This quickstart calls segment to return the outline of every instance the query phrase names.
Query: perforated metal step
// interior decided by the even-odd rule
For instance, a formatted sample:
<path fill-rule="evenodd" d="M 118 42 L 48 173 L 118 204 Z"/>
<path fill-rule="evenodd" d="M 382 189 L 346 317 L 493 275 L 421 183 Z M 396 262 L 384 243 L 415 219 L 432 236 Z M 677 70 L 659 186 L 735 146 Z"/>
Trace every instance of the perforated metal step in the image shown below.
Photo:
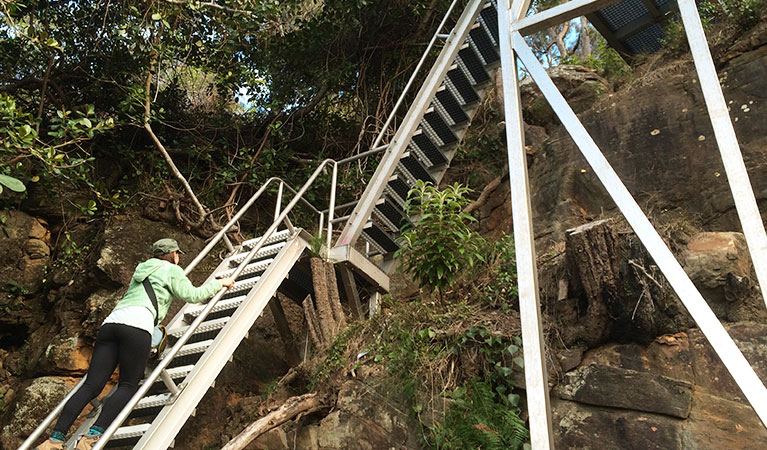
<path fill-rule="evenodd" d="M 285 246 L 285 242 L 280 242 L 263 247 L 259 250 L 251 261 L 253 263 L 257 262 L 266 258 L 271 257 L 275 255 Z M 233 256 L 229 259 L 229 263 L 230 267 L 237 267 L 247 256 L 248 252 L 246 250 L 245 252 L 239 253 Z"/>
<path fill-rule="evenodd" d="M 443 165 L 448 162 L 444 155 L 426 134 L 419 132 L 412 137 L 411 148 L 414 152 L 420 152 L 421 159 L 429 162 L 430 167 Z"/>
<path fill-rule="evenodd" d="M 485 65 L 490 65 L 500 61 L 500 56 L 491 37 L 479 23 L 477 27 L 471 30 L 469 34 L 469 39 L 474 49 L 481 57 Z"/>
<path fill-rule="evenodd" d="M 450 125 L 465 124 L 469 119 L 459 102 L 450 90 L 443 85 L 437 92 L 435 96 L 435 108 L 439 109 L 443 111 L 442 115 L 445 117 L 449 117 L 451 121 Z"/>
<path fill-rule="evenodd" d="M 411 154 L 402 158 L 399 163 L 398 167 L 408 183 L 413 186 L 415 186 L 415 180 L 420 180 L 434 184 L 435 180 L 417 159 Z"/>
<path fill-rule="evenodd" d="M 389 182 L 385 190 L 389 198 L 393 199 L 399 206 L 399 207 L 404 209 L 404 204 L 407 199 L 409 191 L 412 188 L 405 182 L 403 177 L 398 177 Z"/>
<path fill-rule="evenodd" d="M 445 121 L 438 112 L 435 110 L 427 112 L 424 116 L 424 119 L 422 123 L 422 126 L 425 130 L 433 132 L 427 134 L 432 134 L 436 137 L 435 142 L 441 147 L 447 146 L 456 143 L 458 139 Z"/>
<path fill-rule="evenodd" d="M 402 226 L 407 220 L 404 216 L 403 212 L 395 205 L 393 201 L 384 197 L 384 201 L 377 205 L 375 211 L 377 218 L 383 222 L 391 230 L 398 233 Z"/>
<path fill-rule="evenodd" d="M 477 54 L 468 43 L 465 48 L 461 49 L 458 53 L 458 65 L 467 72 L 472 85 L 478 85 L 487 82 L 490 78 L 478 54 Z"/>
<path fill-rule="evenodd" d="M 370 221 L 362 232 L 363 235 L 373 247 L 381 253 L 387 255 L 397 251 L 399 248 L 394 238 L 373 221 Z"/>
<path fill-rule="evenodd" d="M 479 96 L 472 86 L 472 82 L 467 75 L 466 70 L 459 68 L 457 64 L 454 68 L 448 71 L 445 83 L 446 87 L 451 90 L 455 97 L 461 99 L 463 105 L 469 105 L 479 101 Z"/>

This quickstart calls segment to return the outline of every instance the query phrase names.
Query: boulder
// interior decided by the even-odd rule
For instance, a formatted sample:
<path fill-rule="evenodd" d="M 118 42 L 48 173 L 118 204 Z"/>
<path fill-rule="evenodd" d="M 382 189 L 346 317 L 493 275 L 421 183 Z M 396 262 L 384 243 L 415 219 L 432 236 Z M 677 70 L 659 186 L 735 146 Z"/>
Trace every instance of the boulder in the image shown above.
<path fill-rule="evenodd" d="M 62 330 L 61 334 L 54 335 L 45 349 L 41 362 L 40 369 L 46 373 L 72 373 L 83 374 L 87 372 L 92 352 L 92 342 L 84 338 L 80 332 L 68 330 Z"/>
<path fill-rule="evenodd" d="M 587 450 L 681 450 L 697 447 L 687 447 L 683 445 L 685 433 L 682 427 L 683 420 L 666 416 L 636 411 L 593 406 L 554 398 L 552 402 L 552 417 L 555 448 Z"/>
<path fill-rule="evenodd" d="M 683 265 L 690 278 L 719 318 L 730 321 L 764 319 L 765 313 L 760 293 L 751 281 L 752 271 L 752 264 L 745 238 L 741 232 L 704 232 L 692 237 L 688 242 L 682 256 Z"/>
<path fill-rule="evenodd" d="M 362 382 L 355 380 L 349 380 L 339 390 L 336 409 L 319 423 L 318 437 L 319 447 L 325 449 L 359 449 L 406 448 L 408 444 L 409 432 L 409 420 L 406 414 L 380 401 L 380 394 L 371 387 Z"/>
<path fill-rule="evenodd" d="M 566 374 L 554 391 L 552 406 L 555 428 L 554 432 L 558 447 L 592 449 L 659 448 L 671 450 L 697 448 L 720 448 L 750 450 L 760 448 L 767 439 L 767 432 L 724 366 L 699 330 L 693 328 L 687 332 L 661 336 L 648 345 L 628 344 L 609 344 L 586 352 L 581 367 Z M 753 323 L 737 323 L 725 327 L 763 382 L 767 379 L 767 326 Z"/>
<path fill-rule="evenodd" d="M 85 302 L 85 308 L 87 315 L 83 323 L 84 328 L 95 333 L 105 318 L 110 314 L 112 310 L 123 296 L 127 288 L 123 288 L 115 291 L 104 289 L 99 289 L 88 297 Z"/>
<path fill-rule="evenodd" d="M 405 449 L 418 448 L 409 429 L 409 419 L 407 414 L 397 409 L 390 403 L 381 401 L 382 395 L 366 384 L 356 379 L 345 382 L 339 391 L 335 408 L 317 424 L 309 424 L 289 433 L 272 431 L 256 439 L 248 448 L 278 450 L 288 450 L 294 448 L 332 450 L 350 450 Z"/>
<path fill-rule="evenodd" d="M 182 256 L 181 265 L 183 266 L 191 261 L 204 245 L 202 241 L 190 235 L 180 233 L 178 229 L 167 224 L 153 221 L 138 217 L 132 217 L 118 216 L 106 229 L 104 233 L 104 243 L 101 249 L 97 263 L 98 268 L 106 274 L 108 278 L 124 286 L 128 285 L 136 265 L 141 262 L 151 257 L 151 247 L 152 243 L 162 238 L 169 237 L 177 240 L 180 248 L 187 254 Z"/>
<path fill-rule="evenodd" d="M 53 377 L 43 377 L 33 380 L 20 394 L 13 410 L 11 418 L 2 429 L 0 443 L 7 449 L 17 448 L 47 415 L 67 394 L 76 384 L 79 380 L 71 378 Z"/>
<path fill-rule="evenodd" d="M 692 399 L 692 383 L 646 372 L 594 364 L 581 367 L 566 374 L 564 378 L 557 387 L 557 394 L 559 398 L 597 406 L 620 408 L 666 415 L 679 418 L 687 418 L 690 414 Z"/>
<path fill-rule="evenodd" d="M 44 220 L 38 219 L 16 210 L 0 211 L 0 254 L 5 255 L 0 265 L 0 279 L 2 283 L 0 289 L 5 290 L 16 288 L 31 293 L 38 292 L 45 276 L 46 269 L 50 264 L 50 233 Z"/>

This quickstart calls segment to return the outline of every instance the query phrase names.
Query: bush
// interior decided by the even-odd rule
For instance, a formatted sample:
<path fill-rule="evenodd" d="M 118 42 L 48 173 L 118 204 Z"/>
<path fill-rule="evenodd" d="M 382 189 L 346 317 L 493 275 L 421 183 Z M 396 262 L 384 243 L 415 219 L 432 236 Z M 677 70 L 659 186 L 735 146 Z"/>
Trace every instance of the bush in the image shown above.
<path fill-rule="evenodd" d="M 515 250 L 512 235 L 505 235 L 491 247 L 492 256 L 486 258 L 492 262 L 491 266 L 491 278 L 489 282 L 483 289 L 483 295 L 487 302 L 493 307 L 499 307 L 505 312 L 509 312 L 514 305 L 518 303 L 518 289 Z M 495 261 L 491 260 L 494 256 Z"/>
<path fill-rule="evenodd" d="M 485 260 L 480 250 L 484 243 L 484 239 L 470 228 L 469 224 L 477 220 L 469 214 L 463 212 L 463 208 L 471 201 L 464 196 L 471 190 L 456 183 L 441 191 L 431 184 L 419 180 L 416 187 L 409 192 L 404 211 L 408 217 L 416 219 L 414 224 L 407 224 L 402 228 L 401 247 L 394 256 L 403 258 L 403 269 L 414 276 L 422 287 L 426 285 L 439 290 L 441 296 L 444 290 L 452 285 L 459 273 L 474 266 L 476 262 Z"/>
<path fill-rule="evenodd" d="M 734 24 L 741 30 L 745 31 L 757 25 L 760 19 L 760 13 L 767 5 L 767 0 L 716 0 L 703 2 L 700 6 L 701 16 L 704 22 L 708 21 L 715 22 L 729 22 Z"/>
<path fill-rule="evenodd" d="M 758 24 L 767 5 L 767 0 L 710 0 L 700 3 L 700 15 L 702 24 L 708 36 L 709 45 L 716 45 L 721 43 L 725 36 L 735 37 L 749 30 Z M 662 41 L 663 46 L 675 53 L 682 53 L 689 49 L 684 28 L 678 13 L 676 13 L 664 27 L 665 36 Z M 722 30 L 729 30 L 729 33 L 721 33 Z"/>
<path fill-rule="evenodd" d="M 576 55 L 572 55 L 562 60 L 562 64 L 571 64 L 584 66 L 595 70 L 600 75 L 612 81 L 620 80 L 630 75 L 633 72 L 631 68 L 615 49 L 608 47 L 606 39 L 599 37 L 595 37 L 596 41 L 593 47 L 592 53 L 587 58 L 582 58 Z"/>

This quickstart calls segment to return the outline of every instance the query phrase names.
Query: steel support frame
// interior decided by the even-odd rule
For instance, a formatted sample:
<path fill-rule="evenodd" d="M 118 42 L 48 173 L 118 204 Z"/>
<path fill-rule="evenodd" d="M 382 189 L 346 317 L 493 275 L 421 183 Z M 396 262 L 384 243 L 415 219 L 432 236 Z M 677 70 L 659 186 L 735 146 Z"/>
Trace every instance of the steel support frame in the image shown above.
<path fill-rule="evenodd" d="M 742 391 L 763 424 L 767 426 L 767 390 L 739 349 L 689 278 L 556 87 L 519 32 L 528 27 L 514 23 L 525 15 L 527 0 L 516 0 L 513 6 L 522 5 L 507 12 L 508 0 L 499 0 L 499 34 L 506 37 L 512 29 L 511 46 L 506 38 L 500 41 L 504 87 L 504 96 L 514 224 L 523 337 L 525 349 L 526 375 L 532 445 L 534 449 L 552 448 L 551 420 L 541 328 L 529 190 L 524 152 L 524 131 L 520 105 L 515 55 L 519 58 L 604 186 L 668 280 Z M 767 240 L 753 193 L 702 28 L 694 0 L 680 0 L 680 8 L 708 109 L 728 176 L 736 205 L 752 255 L 761 255 L 767 248 Z M 544 20 L 553 21 L 550 14 L 542 18 L 528 17 L 525 21 L 529 24 Z M 589 10 L 588 3 L 604 3 L 599 0 L 577 2 L 582 11 Z M 562 8 L 562 20 L 568 20 L 574 8 Z M 757 276 L 761 284 L 762 277 L 757 267 Z M 534 376 L 542 377 L 538 380 L 530 380 Z M 527 374 L 531 367 L 535 374 Z"/>
<path fill-rule="evenodd" d="M 532 216 L 525 147 L 524 124 L 522 114 L 516 59 L 512 51 L 510 14 L 508 0 L 499 0 L 498 5 L 499 34 L 507 144 L 515 250 L 517 262 L 518 287 L 525 368 L 525 378 L 531 442 L 532 448 L 536 450 L 548 450 L 554 448 L 545 353 L 539 296 Z"/>

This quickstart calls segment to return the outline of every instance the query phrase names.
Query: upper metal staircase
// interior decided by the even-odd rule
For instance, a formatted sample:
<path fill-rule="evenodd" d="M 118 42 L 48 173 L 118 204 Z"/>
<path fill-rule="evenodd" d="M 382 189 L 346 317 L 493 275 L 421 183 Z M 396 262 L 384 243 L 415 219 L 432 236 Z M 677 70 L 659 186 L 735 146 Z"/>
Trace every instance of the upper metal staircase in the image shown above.
<path fill-rule="evenodd" d="M 372 146 L 386 151 L 360 200 L 356 204 L 335 246 L 334 254 L 342 254 L 344 247 L 354 245 L 361 235 L 371 253 L 384 255 L 383 266 L 386 270 L 398 246 L 399 229 L 408 220 L 403 210 L 409 192 L 418 180 L 438 184 L 448 167 L 476 109 L 492 84 L 491 72 L 500 66 L 496 1 L 470 1 L 445 41 L 442 49 L 400 125 L 387 145 L 377 147 L 388 131 L 385 127 Z M 445 35 L 435 34 L 434 40 Z"/>
<path fill-rule="evenodd" d="M 358 299 L 353 303 L 358 283 L 367 284 L 370 295 L 389 290 L 385 273 L 396 249 L 400 226 L 408 219 L 402 209 L 409 192 L 418 179 L 439 184 L 475 111 L 491 84 L 490 72 L 499 66 L 497 15 L 495 1 L 471 0 L 448 35 L 442 32 L 457 2 L 453 2 L 418 65 L 417 73 L 440 40 L 445 39 L 442 48 L 420 89 L 393 135 L 388 129 L 405 97 L 405 91 L 370 151 L 342 161 L 325 160 L 297 192 L 275 177 L 268 180 L 184 270 L 187 275 L 222 241 L 228 246 L 229 254 L 207 278 L 230 277 L 235 279 L 235 285 L 218 293 L 205 304 L 185 305 L 167 325 L 171 346 L 151 369 L 135 395 L 93 448 L 134 446 L 143 449 L 164 449 L 172 446 L 175 437 L 244 337 L 279 289 L 294 289 L 302 274 L 294 270 L 311 245 L 312 237 L 307 232 L 293 226 L 288 216 L 299 201 L 318 216 L 320 235 L 324 235 L 329 259 L 347 265 L 351 270 L 339 272 L 352 312 L 361 317 L 362 309 Z M 385 152 L 362 197 L 355 203 L 335 207 L 335 191 L 338 166 L 376 153 Z M 276 185 L 278 189 L 274 221 L 261 237 L 233 247 L 226 234 L 263 193 Z M 331 190 L 328 208 L 321 211 L 305 200 L 304 195 L 317 178 L 332 168 Z M 30 449 L 54 421 L 80 382 L 24 443 L 19 449 Z M 67 444 L 68 449 L 74 448 L 77 436 L 87 431 L 99 410 L 98 406 Z M 333 225 L 345 222 L 346 226 L 333 246 Z M 282 210 L 282 193 L 285 188 L 292 190 L 293 198 Z M 335 219 L 336 211 L 353 206 L 354 210 L 347 216 Z M 378 266 L 368 258 L 377 254 L 384 255 Z M 363 237 L 364 245 L 358 245 L 358 238 Z M 415 72 L 407 88 L 416 78 Z"/>

